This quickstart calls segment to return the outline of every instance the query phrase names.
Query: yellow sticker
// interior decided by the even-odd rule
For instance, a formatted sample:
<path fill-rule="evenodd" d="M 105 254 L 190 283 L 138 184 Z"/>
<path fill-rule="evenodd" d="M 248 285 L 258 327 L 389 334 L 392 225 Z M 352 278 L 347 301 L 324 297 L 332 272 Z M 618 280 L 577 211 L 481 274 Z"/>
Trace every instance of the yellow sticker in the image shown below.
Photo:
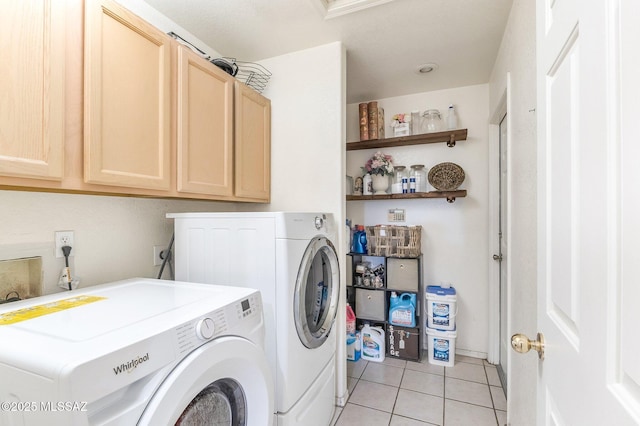
<path fill-rule="evenodd" d="M 53 313 L 80 306 L 106 299 L 106 297 L 81 295 L 75 297 L 54 301 L 50 303 L 42 304 L 0 314 L 0 325 L 6 325 L 13 324 Z"/>

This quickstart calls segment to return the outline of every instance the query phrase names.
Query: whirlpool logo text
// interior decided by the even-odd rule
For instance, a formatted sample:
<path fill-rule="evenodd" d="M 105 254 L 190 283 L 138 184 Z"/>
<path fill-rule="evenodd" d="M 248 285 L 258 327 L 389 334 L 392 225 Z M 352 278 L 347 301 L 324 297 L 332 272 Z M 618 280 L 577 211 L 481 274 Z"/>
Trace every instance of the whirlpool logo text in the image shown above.
<path fill-rule="evenodd" d="M 125 372 L 130 372 L 139 366 L 140 364 L 149 360 L 149 354 L 147 353 L 143 356 L 141 356 L 121 365 L 113 368 L 115 375 Z"/>

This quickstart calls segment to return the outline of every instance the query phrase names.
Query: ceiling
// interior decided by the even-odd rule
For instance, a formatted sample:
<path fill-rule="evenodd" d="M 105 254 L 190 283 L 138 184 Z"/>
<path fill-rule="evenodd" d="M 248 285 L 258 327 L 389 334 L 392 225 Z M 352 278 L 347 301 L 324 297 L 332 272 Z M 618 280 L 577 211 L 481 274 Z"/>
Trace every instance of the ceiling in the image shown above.
<path fill-rule="evenodd" d="M 395 0 L 388 2 L 373 2 L 373 7 L 325 20 L 320 5 L 327 0 L 144 0 L 149 4 L 223 55 L 243 61 L 256 61 L 341 40 L 347 50 L 347 103 L 354 103 L 429 91 L 487 83 L 489 79 L 513 0 Z M 436 63 L 439 68 L 427 74 L 416 73 L 419 64 Z"/>

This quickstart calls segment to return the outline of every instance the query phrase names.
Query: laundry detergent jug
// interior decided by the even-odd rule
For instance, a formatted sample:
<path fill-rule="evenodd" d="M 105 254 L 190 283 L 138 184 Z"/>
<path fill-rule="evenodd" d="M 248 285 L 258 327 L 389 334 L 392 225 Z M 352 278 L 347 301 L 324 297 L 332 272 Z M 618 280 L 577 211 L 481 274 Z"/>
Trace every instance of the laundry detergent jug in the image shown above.
<path fill-rule="evenodd" d="M 357 231 L 354 234 L 353 239 L 353 243 L 352 252 L 360 254 L 367 254 L 367 239 L 365 230 L 363 225 L 358 225 Z"/>
<path fill-rule="evenodd" d="M 415 313 L 416 309 L 416 304 L 417 298 L 415 293 L 404 293 L 398 296 L 393 291 L 390 299 L 389 318 L 389 322 L 394 325 L 405 327 L 416 327 L 416 317 Z"/>
<path fill-rule="evenodd" d="M 371 327 L 370 325 L 366 324 L 360 332 L 361 338 L 361 356 L 363 360 L 378 362 L 383 362 L 385 358 L 384 331 L 379 327 Z"/>
<path fill-rule="evenodd" d="M 350 305 L 347 302 L 346 309 L 346 328 L 347 334 L 354 334 L 355 336 L 356 330 L 356 317 L 354 312 Z"/>
<path fill-rule="evenodd" d="M 347 360 L 354 361 L 358 361 L 361 356 L 361 344 L 360 333 L 354 334 L 347 334 Z"/>

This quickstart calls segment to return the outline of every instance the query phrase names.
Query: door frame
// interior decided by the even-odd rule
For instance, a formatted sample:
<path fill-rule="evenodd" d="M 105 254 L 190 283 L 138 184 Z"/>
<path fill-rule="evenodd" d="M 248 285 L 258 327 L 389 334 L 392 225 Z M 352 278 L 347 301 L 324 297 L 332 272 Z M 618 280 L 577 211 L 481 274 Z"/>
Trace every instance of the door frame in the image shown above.
<path fill-rule="evenodd" d="M 510 144 L 512 128 L 510 117 L 514 117 L 511 111 L 511 75 L 507 71 L 505 88 L 496 107 L 492 112 L 489 121 L 489 215 L 490 219 L 489 228 L 489 252 L 486 260 L 490 262 L 489 271 L 489 339 L 487 361 L 492 364 L 499 364 L 500 348 L 500 263 L 492 259 L 492 255 L 500 253 L 500 244 L 497 237 L 500 227 L 499 205 L 500 201 L 500 124 L 505 114 L 507 122 L 507 203 L 506 227 L 507 253 L 503 253 L 505 260 L 501 263 L 506 269 L 508 295 L 511 295 L 511 264 L 510 260 L 511 234 L 511 210 L 510 201 L 512 197 Z M 511 302 L 509 299 L 507 307 L 507 315 L 508 335 L 512 334 L 511 325 Z M 510 388 L 510 363 L 508 359 L 507 366 L 507 395 Z M 509 352 L 508 357 L 512 356 Z"/>
<path fill-rule="evenodd" d="M 489 119 L 489 215 L 491 219 L 489 223 L 489 252 L 487 257 L 488 262 L 492 262 L 489 267 L 489 347 L 487 361 L 496 365 L 500 363 L 500 268 L 506 268 L 505 272 L 507 295 L 507 336 L 513 335 L 512 321 L 513 317 L 511 308 L 513 293 L 511 271 L 511 254 L 513 233 L 511 229 L 512 220 L 511 216 L 513 195 L 512 170 L 513 170 L 511 157 L 513 136 L 513 112 L 511 103 L 511 73 L 507 72 L 505 78 L 505 86 L 499 101 Z M 500 124 L 505 116 L 507 125 L 507 149 L 506 162 L 507 174 L 506 178 L 507 210 L 501 214 L 506 215 L 504 222 L 506 229 L 505 235 L 507 252 L 502 254 L 503 259 L 500 263 L 493 260 L 493 254 L 500 254 L 500 241 L 496 237 L 500 229 L 500 215 L 498 214 L 500 206 Z M 506 384 L 507 414 L 510 410 L 511 398 L 512 361 L 511 363 L 512 351 L 507 351 L 507 359 Z"/>

